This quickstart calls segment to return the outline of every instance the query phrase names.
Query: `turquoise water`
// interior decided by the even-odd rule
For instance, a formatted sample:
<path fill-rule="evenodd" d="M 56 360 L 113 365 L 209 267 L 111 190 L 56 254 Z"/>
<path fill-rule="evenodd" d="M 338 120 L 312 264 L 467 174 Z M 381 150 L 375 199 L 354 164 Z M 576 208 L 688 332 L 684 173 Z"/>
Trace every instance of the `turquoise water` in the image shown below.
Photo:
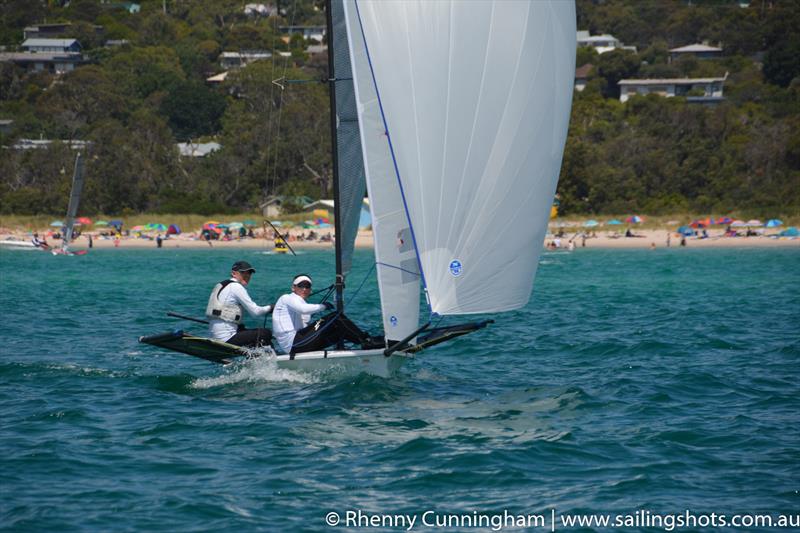
<path fill-rule="evenodd" d="M 84 257 L 55 257 L 43 253 L 0 251 L 0 302 L 5 326 L 0 330 L 0 529 L 15 531 L 317 531 L 356 530 L 343 524 L 348 512 L 416 515 L 416 531 L 426 510 L 441 514 L 631 514 L 642 509 L 652 513 L 800 513 L 800 252 L 796 250 L 584 250 L 543 255 L 531 304 L 520 311 L 499 315 L 490 328 L 423 353 L 392 379 L 280 372 L 263 362 L 228 368 L 138 344 L 137 337 L 180 327 L 203 330 L 165 316 L 166 311 L 201 316 L 210 289 L 238 258 L 258 267 L 249 291 L 260 304 L 275 300 L 296 272 L 310 272 L 319 286 L 331 280 L 332 253 L 308 251 L 296 258 L 241 251 L 147 250 L 97 250 Z M 370 277 L 347 312 L 364 325 L 376 326 L 377 287 Z M 370 269 L 371 253 L 360 251 L 349 291 L 354 291 Z M 338 528 L 326 526 L 326 514 L 334 510 L 342 516 Z M 388 526 L 376 530 L 403 531 L 408 527 Z"/>

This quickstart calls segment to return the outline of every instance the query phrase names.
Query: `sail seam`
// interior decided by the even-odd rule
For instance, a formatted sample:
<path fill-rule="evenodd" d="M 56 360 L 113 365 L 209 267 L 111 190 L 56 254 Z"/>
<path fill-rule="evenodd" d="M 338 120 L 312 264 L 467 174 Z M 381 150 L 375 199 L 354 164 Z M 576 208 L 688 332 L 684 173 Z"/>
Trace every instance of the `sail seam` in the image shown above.
<path fill-rule="evenodd" d="M 410 215 L 395 153 L 385 114 L 380 91 L 378 87 L 373 65 L 372 58 L 366 36 L 358 0 L 354 0 L 354 4 L 356 9 L 356 14 L 361 31 L 367 62 L 369 66 L 371 78 L 375 89 L 377 101 L 393 164 L 407 221 L 408 221 L 410 231 L 419 269 L 419 273 L 424 288 L 427 294 L 427 286 L 413 224 Z M 426 303 L 431 314 L 432 310 L 429 298 L 426 297 Z"/>

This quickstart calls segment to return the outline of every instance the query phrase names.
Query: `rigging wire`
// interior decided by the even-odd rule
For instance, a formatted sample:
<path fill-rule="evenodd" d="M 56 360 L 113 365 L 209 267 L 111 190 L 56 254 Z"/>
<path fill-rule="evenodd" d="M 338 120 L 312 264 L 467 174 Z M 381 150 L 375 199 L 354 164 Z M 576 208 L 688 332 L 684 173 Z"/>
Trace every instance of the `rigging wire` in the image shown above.
<path fill-rule="evenodd" d="M 279 144 L 281 133 L 280 129 L 282 116 L 284 89 L 285 87 L 276 81 L 285 79 L 288 68 L 288 63 L 291 55 L 284 57 L 282 75 L 278 78 L 274 79 L 270 85 L 270 106 L 272 106 L 274 101 L 274 95 L 275 85 L 280 88 L 278 103 L 277 123 L 275 127 L 276 132 L 275 137 L 272 175 L 267 177 L 267 191 L 275 192 L 278 180 L 278 172 Z M 275 76 L 275 41 L 278 37 L 278 17 L 275 17 L 275 29 L 273 36 L 272 75 Z M 269 148 L 268 157 L 273 150 L 271 139 L 273 126 L 272 113 L 270 113 L 270 123 L 268 137 Z M 292 7 L 292 13 L 290 23 L 290 27 L 294 26 L 295 19 L 297 12 L 296 6 L 298 0 L 294 0 Z"/>

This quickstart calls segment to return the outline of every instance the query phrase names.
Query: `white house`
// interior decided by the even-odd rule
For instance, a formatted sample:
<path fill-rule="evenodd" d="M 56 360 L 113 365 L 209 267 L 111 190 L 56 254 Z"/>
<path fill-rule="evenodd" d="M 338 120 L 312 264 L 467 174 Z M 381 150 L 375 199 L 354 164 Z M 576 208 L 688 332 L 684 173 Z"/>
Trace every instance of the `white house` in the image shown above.
<path fill-rule="evenodd" d="M 720 78 L 682 78 L 660 79 L 622 79 L 618 84 L 620 88 L 620 101 L 624 103 L 632 96 L 639 95 L 655 94 L 666 97 L 682 96 L 686 97 L 687 101 L 701 103 L 715 103 L 723 100 L 723 86 L 728 74 L 726 71 L 725 76 Z M 704 94 L 689 95 L 690 92 L 701 92 Z"/>
<path fill-rule="evenodd" d="M 577 32 L 577 46 L 594 47 L 598 54 L 602 54 L 617 49 L 623 49 L 637 52 L 636 46 L 624 46 L 621 41 L 612 35 L 606 34 L 591 36 L 589 30 L 581 30 Z"/>
<path fill-rule="evenodd" d="M 186 143 L 176 143 L 181 157 L 204 157 L 211 153 L 220 149 L 221 145 L 215 142 L 201 143 L 194 143 L 190 142 Z"/>

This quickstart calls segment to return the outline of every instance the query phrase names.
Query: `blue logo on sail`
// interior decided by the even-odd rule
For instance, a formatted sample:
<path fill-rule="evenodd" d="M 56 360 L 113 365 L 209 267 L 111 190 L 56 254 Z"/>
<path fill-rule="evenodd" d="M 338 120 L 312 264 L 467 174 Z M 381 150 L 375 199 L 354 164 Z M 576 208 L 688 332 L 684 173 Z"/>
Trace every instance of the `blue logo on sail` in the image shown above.
<path fill-rule="evenodd" d="M 389 320 L 392 326 L 392 327 L 396 327 L 398 323 L 398 320 L 396 316 L 392 315 Z"/>
<path fill-rule="evenodd" d="M 451 262 L 449 266 L 450 273 L 455 277 L 457 277 L 461 275 L 463 270 L 461 262 L 456 259 L 452 261 Z"/>

